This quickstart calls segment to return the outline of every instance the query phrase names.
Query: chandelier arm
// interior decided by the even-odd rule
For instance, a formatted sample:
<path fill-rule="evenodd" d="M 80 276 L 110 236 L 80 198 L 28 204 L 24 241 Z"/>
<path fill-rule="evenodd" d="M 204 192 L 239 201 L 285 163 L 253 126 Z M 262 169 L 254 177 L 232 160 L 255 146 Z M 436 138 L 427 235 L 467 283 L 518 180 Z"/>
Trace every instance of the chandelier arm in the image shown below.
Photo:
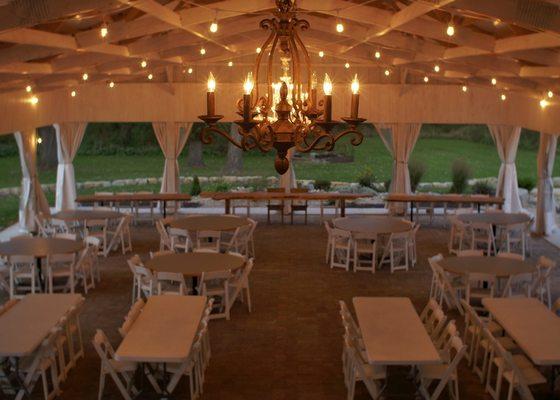
<path fill-rule="evenodd" d="M 258 85 L 259 79 L 259 72 L 262 58 L 264 51 L 268 46 L 274 37 L 276 35 L 272 29 L 267 39 L 262 46 L 261 52 L 257 54 L 257 59 L 255 63 L 254 70 L 255 83 L 254 88 L 256 94 L 253 101 L 254 103 L 252 107 L 255 108 L 259 99 L 259 89 Z M 262 20 L 261 25 L 262 25 Z M 265 28 L 268 29 L 270 28 Z"/>
<path fill-rule="evenodd" d="M 289 40 L 289 46 L 292 57 L 291 56 L 292 72 L 293 76 L 292 99 L 292 104 L 295 110 L 296 108 L 296 102 L 300 95 L 299 91 L 300 87 L 299 87 L 301 82 L 300 73 L 299 53 L 296 45 L 292 35 Z"/>
<path fill-rule="evenodd" d="M 212 144 L 214 139 L 210 133 L 214 133 L 218 134 L 223 137 L 231 143 L 242 150 L 246 150 L 242 143 L 238 141 L 231 137 L 229 133 L 215 126 L 205 126 L 200 132 L 200 139 L 203 144 Z M 241 132 L 242 136 L 245 135 Z"/>
<path fill-rule="evenodd" d="M 357 130 L 355 126 L 350 126 L 349 128 L 341 132 L 334 136 L 334 141 L 335 143 L 340 139 L 345 136 L 349 135 L 353 135 L 353 136 L 350 141 L 353 146 L 357 146 L 361 144 L 363 140 L 364 136 L 363 133 L 358 130 Z"/>
<path fill-rule="evenodd" d="M 275 51 L 278 41 L 278 35 L 276 31 L 272 43 L 270 53 L 268 57 L 267 74 L 267 92 L 268 96 L 267 107 L 268 109 L 272 104 L 273 99 L 272 86 L 272 72 L 274 56 Z"/>
<path fill-rule="evenodd" d="M 312 70 L 311 63 L 308 51 L 307 50 L 297 31 L 294 32 L 294 37 L 296 41 L 299 45 L 302 51 L 307 68 L 307 93 L 310 94 L 312 88 L 311 84 Z M 298 21 L 298 22 L 302 22 L 302 21 Z M 308 24 L 306 20 L 305 22 Z M 314 105 L 312 104 L 312 106 L 316 106 Z"/>
<path fill-rule="evenodd" d="M 305 140 L 306 147 L 302 147 L 301 143 L 296 143 L 296 147 L 297 151 L 305 153 L 309 152 L 313 150 L 321 150 L 326 149 L 330 151 L 334 148 L 334 137 L 325 133 L 323 133 L 318 136 L 309 144 Z"/>

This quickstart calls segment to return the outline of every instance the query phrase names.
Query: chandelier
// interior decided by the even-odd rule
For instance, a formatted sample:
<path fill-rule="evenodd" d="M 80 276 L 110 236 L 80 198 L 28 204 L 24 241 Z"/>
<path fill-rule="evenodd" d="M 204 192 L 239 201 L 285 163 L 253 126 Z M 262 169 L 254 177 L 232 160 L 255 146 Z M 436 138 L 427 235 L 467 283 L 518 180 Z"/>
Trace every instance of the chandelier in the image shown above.
<path fill-rule="evenodd" d="M 335 143 L 343 137 L 350 135 L 352 145 L 357 146 L 363 141 L 363 135 L 357 128 L 366 119 L 358 117 L 359 99 L 359 83 L 356 75 L 352 81 L 351 116 L 340 118 L 347 124 L 343 130 L 335 133 L 333 129 L 341 122 L 332 119 L 332 96 L 333 84 L 326 73 L 323 84 L 324 98 L 317 102 L 317 80 L 312 68 L 308 52 L 298 33 L 310 27 L 308 21 L 296 18 L 295 0 L 276 0 L 277 10 L 273 12 L 275 17 L 261 20 L 260 27 L 270 32 L 257 56 L 253 71 L 248 74 L 243 85 L 244 94 L 237 104 L 237 113 L 242 119 L 234 121 L 239 127 L 240 140 L 235 139 L 226 131 L 216 126 L 224 115 L 216 115 L 215 106 L 216 80 L 210 71 L 207 86 L 207 114 L 198 117 L 206 123 L 200 134 L 201 142 L 207 144 L 212 143 L 213 139 L 212 133 L 221 135 L 234 145 L 244 150 L 257 148 L 264 153 L 276 149 L 275 168 L 279 174 L 284 174 L 289 168 L 288 152 L 291 148 L 304 153 L 316 150 L 333 150 Z M 280 59 L 283 75 L 278 83 L 273 80 L 273 68 L 276 56 Z M 260 95 L 259 89 L 259 82 L 266 83 L 266 94 Z M 266 67 L 266 78 L 260 80 L 261 64 Z M 268 58 L 262 62 L 266 53 Z"/>

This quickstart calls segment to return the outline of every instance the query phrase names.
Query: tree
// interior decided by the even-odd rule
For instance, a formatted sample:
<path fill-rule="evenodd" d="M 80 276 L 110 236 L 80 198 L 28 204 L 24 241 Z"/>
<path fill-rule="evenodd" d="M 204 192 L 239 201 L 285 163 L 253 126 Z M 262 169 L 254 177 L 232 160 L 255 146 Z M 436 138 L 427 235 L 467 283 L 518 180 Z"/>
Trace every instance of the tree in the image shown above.
<path fill-rule="evenodd" d="M 243 150 L 229 142 L 228 141 L 227 156 L 226 164 L 223 171 L 226 174 L 232 175 L 243 171 Z M 237 125 L 232 123 L 230 127 L 230 134 L 232 138 L 239 141 L 241 137 L 239 133 Z"/>
<path fill-rule="evenodd" d="M 199 138 L 199 134 L 201 127 L 198 123 L 193 126 L 191 134 L 188 140 L 187 149 L 187 166 L 192 167 L 204 167 L 205 165 L 203 158 L 203 145 Z"/>
<path fill-rule="evenodd" d="M 47 170 L 56 168 L 58 164 L 57 148 L 56 137 L 56 133 L 54 126 L 51 125 L 38 128 L 38 135 L 41 140 L 41 143 L 38 147 L 38 165 L 40 170 Z"/>

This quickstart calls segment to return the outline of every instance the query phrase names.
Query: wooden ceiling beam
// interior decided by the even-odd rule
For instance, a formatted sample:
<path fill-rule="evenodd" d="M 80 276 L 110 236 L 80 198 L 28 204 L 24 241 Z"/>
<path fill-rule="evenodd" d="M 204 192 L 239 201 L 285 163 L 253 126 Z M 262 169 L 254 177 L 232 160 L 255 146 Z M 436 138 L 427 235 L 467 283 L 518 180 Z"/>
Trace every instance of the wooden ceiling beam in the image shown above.
<path fill-rule="evenodd" d="M 25 28 L 18 29 L 15 29 L 3 32 L 0 32 L 0 42 L 6 42 L 20 44 L 32 45 L 72 50 L 77 50 L 78 46 L 74 37 L 35 29 Z"/>
<path fill-rule="evenodd" d="M 6 65 L 0 65 L 0 73 L 5 73 L 28 74 L 47 74 L 52 73 L 53 70 L 51 65 L 48 63 L 14 63 Z"/>

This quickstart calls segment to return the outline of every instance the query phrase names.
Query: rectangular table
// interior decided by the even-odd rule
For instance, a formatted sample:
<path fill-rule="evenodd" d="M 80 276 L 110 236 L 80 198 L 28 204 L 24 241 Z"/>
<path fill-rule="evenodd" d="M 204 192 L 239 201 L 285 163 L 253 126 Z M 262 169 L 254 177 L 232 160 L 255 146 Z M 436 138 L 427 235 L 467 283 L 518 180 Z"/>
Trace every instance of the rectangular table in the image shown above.
<path fill-rule="evenodd" d="M 495 319 L 515 341 L 527 356 L 531 359 L 534 364 L 542 366 L 560 366 L 560 318 L 551 312 L 546 306 L 536 299 L 532 298 L 484 298 L 482 303 Z"/>
<path fill-rule="evenodd" d="M 9 357 L 22 357 L 31 354 L 49 334 L 63 316 L 67 315 L 72 307 L 80 305 L 84 300 L 80 294 L 31 294 L 26 296 L 4 314 L 0 315 L 0 356 Z"/>
<path fill-rule="evenodd" d="M 354 297 L 353 302 L 357 317 L 358 323 L 361 331 L 369 363 L 380 365 L 414 365 L 440 363 L 441 359 L 436 349 L 409 298 L 399 297 Z"/>
<path fill-rule="evenodd" d="M 436 194 L 416 194 L 392 193 L 385 196 L 385 201 L 389 202 L 404 203 L 410 203 L 410 219 L 413 220 L 413 216 L 414 204 L 419 202 L 424 203 L 450 203 L 461 204 L 468 203 L 477 205 L 478 212 L 480 212 L 480 207 L 482 204 L 497 205 L 501 207 L 505 200 L 501 197 L 495 197 L 483 195 L 467 195 L 445 194 L 440 195 Z"/>
<path fill-rule="evenodd" d="M 277 192 L 203 192 L 200 196 L 217 200 L 221 200 L 225 201 L 225 214 L 230 214 L 231 210 L 231 200 L 238 200 L 260 201 L 277 200 L 300 200 L 315 201 L 340 200 L 341 217 L 345 217 L 346 201 L 372 196 L 369 194 L 345 193 L 333 192 L 309 192 L 299 193 Z"/>
<path fill-rule="evenodd" d="M 165 295 L 161 296 L 150 296 L 142 311 L 121 343 L 116 352 L 115 358 L 120 361 L 129 361 L 145 363 L 180 363 L 188 357 L 206 304 L 206 296 L 186 296 Z"/>

